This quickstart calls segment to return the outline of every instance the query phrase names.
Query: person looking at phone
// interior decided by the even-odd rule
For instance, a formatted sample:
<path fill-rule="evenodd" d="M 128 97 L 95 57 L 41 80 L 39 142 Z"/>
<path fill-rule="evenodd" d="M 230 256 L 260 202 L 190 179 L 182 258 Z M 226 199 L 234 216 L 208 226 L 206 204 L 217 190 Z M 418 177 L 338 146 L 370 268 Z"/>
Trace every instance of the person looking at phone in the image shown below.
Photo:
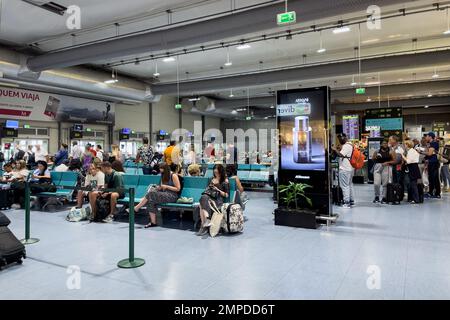
<path fill-rule="evenodd" d="M 170 166 L 166 163 L 162 163 L 159 165 L 161 176 L 161 181 L 160 186 L 150 187 L 146 195 L 134 208 L 135 212 L 139 211 L 143 207 L 147 205 L 147 211 L 149 214 L 150 222 L 144 227 L 146 228 L 157 227 L 156 217 L 157 205 L 163 203 L 173 203 L 178 200 L 179 194 L 178 194 L 181 189 L 181 184 L 179 178 L 177 174 L 171 171 Z"/>
<path fill-rule="evenodd" d="M 212 211 L 209 201 L 213 201 L 218 208 L 220 208 L 224 202 L 226 198 L 228 198 L 230 190 L 229 182 L 227 178 L 226 173 L 224 166 L 220 164 L 216 164 L 213 169 L 213 177 L 205 191 L 203 193 L 200 199 L 200 209 L 201 227 L 197 235 L 202 236 L 208 233 L 208 229 L 211 225 L 211 221 Z"/>
<path fill-rule="evenodd" d="M 92 191 L 87 191 L 79 190 L 77 194 L 77 204 L 76 208 L 81 208 L 83 204 L 83 200 L 85 196 L 89 196 L 89 192 L 96 191 L 103 188 L 105 183 L 105 176 L 103 172 L 98 167 L 93 164 L 92 163 L 89 167 L 88 173 L 85 178 L 84 187 L 88 188 Z"/>

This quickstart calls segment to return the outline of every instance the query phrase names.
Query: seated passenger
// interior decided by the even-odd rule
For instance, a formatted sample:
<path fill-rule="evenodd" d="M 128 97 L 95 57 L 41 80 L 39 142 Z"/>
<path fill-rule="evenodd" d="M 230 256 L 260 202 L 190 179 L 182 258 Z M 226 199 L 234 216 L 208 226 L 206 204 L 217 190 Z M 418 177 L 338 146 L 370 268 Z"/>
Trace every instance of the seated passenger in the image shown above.
<path fill-rule="evenodd" d="M 214 202 L 219 209 L 223 205 L 224 201 L 229 195 L 229 182 L 226 176 L 224 167 L 220 164 L 216 164 L 213 169 L 214 175 L 210 183 L 206 189 L 203 193 L 200 199 L 200 209 L 201 227 L 197 235 L 201 236 L 208 233 L 208 229 L 211 225 L 212 210 L 209 203 L 210 200 Z"/>
<path fill-rule="evenodd" d="M 92 189 L 90 190 L 92 191 L 96 191 L 103 188 L 105 184 L 105 176 L 103 172 L 97 167 L 93 164 L 91 164 L 89 168 L 89 170 L 84 183 L 84 187 Z M 89 196 L 89 191 L 78 190 L 77 195 L 77 204 L 76 208 L 82 208 L 83 202 L 83 200 L 85 196 Z"/>
<path fill-rule="evenodd" d="M 150 217 L 150 223 L 145 226 L 145 228 L 148 228 L 157 226 L 156 221 L 156 215 L 157 205 L 163 203 L 173 203 L 177 201 L 181 187 L 180 181 L 178 175 L 172 172 L 169 165 L 162 163 L 160 165 L 161 181 L 160 185 L 155 188 L 151 188 L 144 198 L 134 208 L 135 212 L 139 211 L 143 207 L 147 204 L 147 211 Z"/>
<path fill-rule="evenodd" d="M 188 168 L 188 172 L 189 176 L 200 176 L 201 174 L 200 166 L 197 164 L 190 164 Z"/>
<path fill-rule="evenodd" d="M 11 187 L 14 191 L 14 203 L 13 208 L 23 208 L 25 201 L 24 202 L 25 194 L 25 182 L 28 178 L 29 172 L 26 166 L 26 161 L 22 160 L 17 161 L 14 169 L 12 178 L 10 179 Z"/>
<path fill-rule="evenodd" d="M 4 172 L 2 177 L 1 178 L 1 183 L 5 183 L 3 184 L 9 183 L 12 181 L 13 173 L 13 168 L 11 163 L 5 163 L 3 166 L 3 168 Z"/>
<path fill-rule="evenodd" d="M 114 170 L 118 173 L 120 174 L 124 174 L 125 172 L 125 170 L 121 161 L 116 160 L 114 161 L 113 161 L 111 165 L 113 169 Z"/>
<path fill-rule="evenodd" d="M 109 216 L 104 219 L 103 222 L 109 223 L 113 221 L 116 210 L 117 200 L 125 198 L 125 194 L 123 188 L 123 179 L 122 175 L 115 172 L 109 162 L 103 162 L 101 165 L 101 170 L 105 175 L 105 188 L 110 189 L 115 189 L 118 191 L 94 191 L 89 193 L 89 201 L 91 206 L 92 212 L 92 219 L 95 219 L 96 211 L 96 201 L 98 197 L 106 198 L 110 200 L 110 212 Z"/>
<path fill-rule="evenodd" d="M 52 185 L 52 181 L 50 173 L 47 163 L 44 161 L 37 161 L 37 168 L 33 172 L 30 182 L 30 190 L 33 195 L 43 192 L 52 192 L 56 190 L 55 186 Z"/>
<path fill-rule="evenodd" d="M 70 169 L 69 168 L 70 161 L 67 159 L 65 160 L 59 165 L 55 167 L 54 171 L 57 172 L 66 172 Z"/>
<path fill-rule="evenodd" d="M 227 176 L 230 178 L 234 178 L 236 182 L 237 196 L 233 199 L 235 203 L 239 204 L 244 209 L 245 209 L 245 205 L 248 201 L 248 197 L 246 192 L 245 192 L 241 182 L 238 176 L 237 175 L 237 166 L 234 164 L 229 164 L 226 166 Z"/>

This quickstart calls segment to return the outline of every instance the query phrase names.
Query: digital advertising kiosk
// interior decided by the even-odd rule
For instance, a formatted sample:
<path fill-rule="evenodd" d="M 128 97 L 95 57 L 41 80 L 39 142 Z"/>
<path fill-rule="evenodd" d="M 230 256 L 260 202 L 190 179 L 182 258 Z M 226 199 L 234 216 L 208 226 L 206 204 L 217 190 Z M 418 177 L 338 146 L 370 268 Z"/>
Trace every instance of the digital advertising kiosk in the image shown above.
<path fill-rule="evenodd" d="M 287 185 L 291 182 L 296 183 L 309 184 L 311 188 L 306 189 L 306 195 L 311 201 L 311 206 L 304 201 L 298 202 L 316 212 L 319 222 L 322 215 L 325 219 L 332 216 L 332 208 L 330 194 L 331 187 L 330 174 L 331 167 L 329 163 L 330 119 L 329 97 L 331 92 L 328 87 L 318 87 L 318 88 L 277 91 L 277 121 L 279 133 L 279 163 L 278 182 L 279 186 Z M 278 194 L 278 202 L 281 208 L 284 204 L 283 195 Z"/>

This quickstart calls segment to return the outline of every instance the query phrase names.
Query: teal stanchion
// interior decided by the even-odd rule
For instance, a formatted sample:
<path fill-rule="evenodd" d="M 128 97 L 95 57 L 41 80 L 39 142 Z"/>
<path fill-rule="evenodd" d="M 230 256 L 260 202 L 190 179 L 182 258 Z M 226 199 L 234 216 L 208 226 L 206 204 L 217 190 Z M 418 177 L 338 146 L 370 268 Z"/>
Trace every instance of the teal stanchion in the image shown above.
<path fill-rule="evenodd" d="M 40 241 L 39 239 L 30 237 L 30 192 L 29 183 L 27 180 L 25 183 L 25 238 L 19 241 L 24 244 L 27 245 L 36 243 Z"/>
<path fill-rule="evenodd" d="M 134 236 L 135 214 L 134 210 L 135 190 L 134 188 L 130 188 L 129 191 L 129 257 L 118 262 L 118 267 L 123 268 L 137 268 L 142 266 L 145 264 L 145 260 L 140 258 L 135 258 L 134 253 Z"/>

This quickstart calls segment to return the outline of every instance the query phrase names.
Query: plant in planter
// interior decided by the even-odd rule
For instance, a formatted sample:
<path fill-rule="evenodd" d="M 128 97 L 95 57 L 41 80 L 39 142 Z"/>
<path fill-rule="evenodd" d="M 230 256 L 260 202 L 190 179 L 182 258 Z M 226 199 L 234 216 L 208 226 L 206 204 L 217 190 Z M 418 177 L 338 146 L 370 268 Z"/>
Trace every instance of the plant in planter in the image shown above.
<path fill-rule="evenodd" d="M 316 215 L 316 211 L 305 207 L 307 206 L 302 204 L 302 200 L 310 207 L 312 207 L 312 200 L 306 196 L 306 189 L 313 187 L 307 184 L 289 182 L 289 185 L 280 185 L 279 188 L 280 198 L 282 206 L 281 206 L 275 210 L 275 224 L 280 225 L 305 228 L 315 229 L 317 228 Z"/>
<path fill-rule="evenodd" d="M 309 206 L 312 207 L 312 203 L 311 199 L 306 196 L 305 190 L 313 187 L 307 184 L 299 183 L 288 182 L 290 183 L 287 185 L 283 185 L 279 186 L 279 193 L 284 195 L 281 198 L 284 202 L 287 208 L 291 208 L 291 204 L 294 203 L 295 209 L 297 212 L 298 208 L 298 202 L 302 197 L 306 201 Z"/>

